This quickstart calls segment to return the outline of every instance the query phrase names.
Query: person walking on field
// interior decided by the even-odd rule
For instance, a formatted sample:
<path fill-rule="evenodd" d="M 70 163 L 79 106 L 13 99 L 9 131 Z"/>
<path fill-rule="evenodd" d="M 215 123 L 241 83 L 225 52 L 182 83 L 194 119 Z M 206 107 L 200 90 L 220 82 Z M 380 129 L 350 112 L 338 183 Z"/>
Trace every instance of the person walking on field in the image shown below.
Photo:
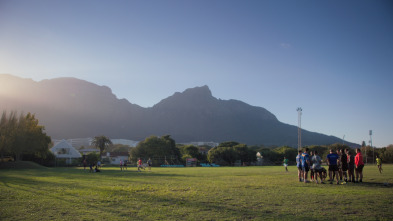
<path fill-rule="evenodd" d="M 380 158 L 378 158 L 378 155 L 376 159 L 378 170 L 379 168 L 379 172 L 382 173 L 383 169 L 382 168 L 382 162 Z"/>
<path fill-rule="evenodd" d="M 123 169 L 123 162 L 124 161 L 120 160 L 120 166 L 121 172 Z"/>
<path fill-rule="evenodd" d="M 302 176 L 303 177 L 302 167 L 301 158 L 302 151 L 298 151 L 298 155 L 296 156 L 296 160 L 298 171 L 298 176 L 299 182 L 302 182 L 303 180 Z"/>
<path fill-rule="evenodd" d="M 304 152 L 303 152 L 301 156 L 302 166 L 303 173 L 304 177 L 303 176 L 304 180 L 304 183 L 308 183 L 309 181 L 307 180 L 308 174 L 308 172 L 310 168 L 310 160 L 308 152 L 310 150 L 307 148 L 306 147 Z"/>
<path fill-rule="evenodd" d="M 363 169 L 364 165 L 363 158 L 360 148 L 357 148 L 356 150 L 355 163 L 356 179 L 355 183 L 362 182 L 363 176 Z"/>
<path fill-rule="evenodd" d="M 140 169 L 142 168 L 142 162 L 141 158 L 139 158 L 138 163 L 138 172 L 142 172 L 141 171 Z"/>
<path fill-rule="evenodd" d="M 148 166 L 148 170 L 151 171 L 152 161 L 150 157 L 147 162 Z"/>
<path fill-rule="evenodd" d="M 330 154 L 327 155 L 327 162 L 329 166 L 329 173 L 330 183 L 331 185 L 334 179 L 332 175 L 335 174 L 336 180 L 336 184 L 339 184 L 338 164 L 338 163 L 340 159 L 337 153 L 334 152 L 333 149 L 330 149 Z"/>
<path fill-rule="evenodd" d="M 285 168 L 286 172 L 288 172 L 288 169 L 287 168 L 289 160 L 285 157 L 284 156 L 283 164 Z"/>

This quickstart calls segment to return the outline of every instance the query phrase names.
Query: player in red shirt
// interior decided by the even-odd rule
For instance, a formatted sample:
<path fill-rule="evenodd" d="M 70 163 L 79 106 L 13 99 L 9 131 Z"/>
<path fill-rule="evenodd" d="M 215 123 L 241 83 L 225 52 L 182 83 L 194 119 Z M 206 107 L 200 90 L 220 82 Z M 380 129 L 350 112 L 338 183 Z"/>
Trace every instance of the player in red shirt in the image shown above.
<path fill-rule="evenodd" d="M 364 165 L 363 160 L 363 156 L 362 156 L 360 148 L 357 148 L 356 150 L 355 163 L 356 179 L 355 183 L 362 182 L 363 174 L 363 169 Z M 359 180 L 357 179 L 360 178 Z"/>

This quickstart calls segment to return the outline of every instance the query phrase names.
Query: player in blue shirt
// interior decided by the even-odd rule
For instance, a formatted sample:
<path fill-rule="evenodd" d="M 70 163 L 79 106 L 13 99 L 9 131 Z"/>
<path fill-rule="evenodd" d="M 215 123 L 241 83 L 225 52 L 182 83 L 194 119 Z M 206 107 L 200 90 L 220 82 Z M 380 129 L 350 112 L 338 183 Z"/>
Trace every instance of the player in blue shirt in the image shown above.
<path fill-rule="evenodd" d="M 310 158 L 308 153 L 309 149 L 307 148 L 304 149 L 306 150 L 302 153 L 301 158 L 302 166 L 304 181 L 305 183 L 309 182 L 308 180 L 307 182 L 308 172 L 310 168 Z"/>
<path fill-rule="evenodd" d="M 302 151 L 299 151 L 297 156 L 296 157 L 296 161 L 298 170 L 298 174 L 299 182 L 302 182 L 303 180 L 302 166 L 301 159 Z"/>
<path fill-rule="evenodd" d="M 340 158 L 338 154 L 336 153 L 331 149 L 330 152 L 331 153 L 327 155 L 327 162 L 329 166 L 329 173 L 330 183 L 331 185 L 333 180 L 332 176 L 334 172 L 336 178 L 337 184 L 339 184 L 338 177 L 338 164 L 340 160 Z"/>

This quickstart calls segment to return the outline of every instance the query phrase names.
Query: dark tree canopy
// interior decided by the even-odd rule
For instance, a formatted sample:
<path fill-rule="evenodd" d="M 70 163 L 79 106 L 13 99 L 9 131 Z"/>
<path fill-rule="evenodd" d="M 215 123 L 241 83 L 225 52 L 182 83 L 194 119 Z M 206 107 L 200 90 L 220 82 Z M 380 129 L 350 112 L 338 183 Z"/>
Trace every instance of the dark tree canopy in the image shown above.
<path fill-rule="evenodd" d="M 180 150 L 176 146 L 176 142 L 168 135 L 159 137 L 155 136 L 151 136 L 142 141 L 138 143 L 137 147 L 133 148 L 130 152 L 130 156 L 131 160 L 135 162 L 138 158 L 142 158 L 142 160 L 146 160 L 149 158 L 155 159 L 153 163 L 157 165 L 165 163 L 165 159 L 171 159 L 176 161 L 180 161 L 181 155 Z"/>
<path fill-rule="evenodd" d="M 38 119 L 36 119 L 34 114 L 28 113 L 27 115 L 21 114 L 18 118 L 16 112 L 12 112 L 8 114 L 4 111 L 1 118 L 0 123 L 0 157 L 3 157 L 5 155 L 14 155 L 16 160 L 19 160 L 28 155 L 43 159 L 52 158 L 52 154 L 49 150 L 49 145 L 51 142 L 51 138 L 46 135 L 44 126 L 39 125 Z"/>

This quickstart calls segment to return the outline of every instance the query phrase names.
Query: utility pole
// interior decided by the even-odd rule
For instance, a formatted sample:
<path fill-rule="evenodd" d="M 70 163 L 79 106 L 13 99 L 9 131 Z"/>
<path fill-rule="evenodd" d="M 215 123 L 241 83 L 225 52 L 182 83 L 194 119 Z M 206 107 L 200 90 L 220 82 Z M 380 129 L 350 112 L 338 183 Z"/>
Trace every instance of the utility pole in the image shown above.
<path fill-rule="evenodd" d="M 297 108 L 298 116 L 298 151 L 300 151 L 302 147 L 301 146 L 301 122 L 302 108 L 300 107 Z"/>
<path fill-rule="evenodd" d="M 370 140 L 370 144 L 371 148 L 373 148 L 373 164 L 375 164 L 374 150 L 373 146 L 372 145 L 372 130 L 369 130 Z"/>

